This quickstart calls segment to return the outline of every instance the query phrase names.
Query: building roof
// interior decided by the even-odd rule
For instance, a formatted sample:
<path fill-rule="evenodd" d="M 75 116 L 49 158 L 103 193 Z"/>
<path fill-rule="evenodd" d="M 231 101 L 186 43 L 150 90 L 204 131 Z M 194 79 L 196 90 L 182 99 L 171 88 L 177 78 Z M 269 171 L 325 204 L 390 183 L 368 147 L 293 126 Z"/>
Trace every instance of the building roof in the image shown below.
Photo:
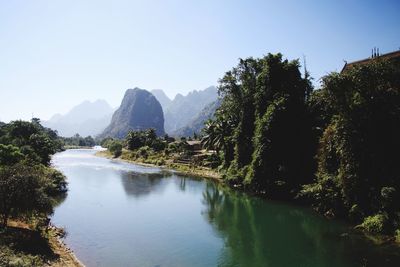
<path fill-rule="evenodd" d="M 346 62 L 341 72 L 342 73 L 357 65 L 361 65 L 366 64 L 376 59 L 399 60 L 400 62 L 400 50 L 398 51 L 396 51 L 385 54 L 372 56 L 372 57 L 356 61 L 349 63 Z"/>
<path fill-rule="evenodd" d="M 201 145 L 201 141 L 197 140 L 192 140 L 194 141 L 187 141 L 188 145 L 192 146 L 195 145 Z"/>

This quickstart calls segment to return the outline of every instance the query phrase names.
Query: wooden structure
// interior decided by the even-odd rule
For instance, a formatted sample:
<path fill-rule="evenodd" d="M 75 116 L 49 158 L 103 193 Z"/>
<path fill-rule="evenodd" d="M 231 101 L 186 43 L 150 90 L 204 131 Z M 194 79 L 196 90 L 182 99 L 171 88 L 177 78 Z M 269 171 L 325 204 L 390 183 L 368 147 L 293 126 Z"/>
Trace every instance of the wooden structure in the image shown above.
<path fill-rule="evenodd" d="M 367 64 L 373 60 L 379 59 L 392 60 L 396 61 L 400 63 L 400 50 L 384 54 L 379 54 L 379 50 L 373 49 L 372 52 L 372 56 L 369 58 L 367 58 L 362 60 L 356 61 L 349 63 L 346 62 L 341 72 L 342 73 L 347 71 L 353 67 L 359 65 Z"/>

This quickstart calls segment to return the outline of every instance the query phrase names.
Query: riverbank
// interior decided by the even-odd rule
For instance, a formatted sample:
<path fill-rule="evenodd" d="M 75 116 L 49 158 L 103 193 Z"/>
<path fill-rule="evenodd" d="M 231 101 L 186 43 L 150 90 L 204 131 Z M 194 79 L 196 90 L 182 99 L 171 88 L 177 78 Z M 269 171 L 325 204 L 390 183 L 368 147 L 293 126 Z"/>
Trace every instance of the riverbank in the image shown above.
<path fill-rule="evenodd" d="M 151 163 L 143 158 L 141 158 L 134 160 L 129 156 L 129 152 L 125 151 L 122 152 L 121 156 L 116 158 L 107 150 L 103 150 L 105 151 L 100 151 L 96 152 L 95 156 L 103 157 L 116 160 L 120 160 L 126 162 L 140 165 L 145 166 L 153 167 L 157 167 L 173 171 L 179 174 L 211 179 L 220 182 L 223 180 L 221 174 L 216 171 L 209 168 L 201 167 L 190 165 L 173 162 L 172 160 L 161 160 L 157 162 L 164 164 L 157 164 Z"/>
<path fill-rule="evenodd" d="M 51 226 L 43 231 L 36 231 L 29 225 L 20 221 L 10 221 L 8 224 L 7 230 L 3 230 L 0 234 L 0 266 L 40 266 L 63 267 L 84 267 L 84 265 L 78 260 L 74 254 L 62 241 L 62 237 L 64 236 L 64 232 L 62 229 Z"/>

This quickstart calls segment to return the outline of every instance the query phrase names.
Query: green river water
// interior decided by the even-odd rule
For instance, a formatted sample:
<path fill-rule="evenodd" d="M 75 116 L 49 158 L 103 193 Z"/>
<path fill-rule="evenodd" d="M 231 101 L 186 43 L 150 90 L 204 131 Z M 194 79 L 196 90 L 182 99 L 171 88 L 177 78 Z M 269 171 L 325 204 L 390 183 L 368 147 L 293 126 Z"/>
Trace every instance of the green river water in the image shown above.
<path fill-rule="evenodd" d="M 329 266 L 336 267 L 359 266 L 400 266 L 400 248 L 393 246 L 376 246 L 358 234 L 352 232 L 350 227 L 344 223 L 328 220 L 308 209 L 288 204 L 264 200 L 234 191 L 210 181 L 181 176 L 169 171 L 119 162 L 94 156 L 95 150 L 68 150 L 53 156 L 53 165 L 67 176 L 69 184 L 68 196 L 56 209 L 51 221 L 57 226 L 65 227 L 67 234 L 65 241 L 83 263 L 88 266 L 138 266 L 143 267 L 196 266 L 290 267 L 299 266 L 318 267 Z"/>

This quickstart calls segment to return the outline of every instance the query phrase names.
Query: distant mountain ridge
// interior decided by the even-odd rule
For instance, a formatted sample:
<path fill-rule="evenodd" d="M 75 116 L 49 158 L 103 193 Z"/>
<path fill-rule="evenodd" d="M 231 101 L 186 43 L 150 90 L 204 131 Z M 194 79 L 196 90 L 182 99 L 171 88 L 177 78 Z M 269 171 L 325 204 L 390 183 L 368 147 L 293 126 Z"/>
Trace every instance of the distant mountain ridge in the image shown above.
<path fill-rule="evenodd" d="M 133 89 L 129 89 L 126 91 L 120 106 L 113 114 L 110 124 L 108 125 L 100 136 L 101 138 L 110 137 L 124 139 L 130 130 L 134 131 L 145 130 L 153 127 L 159 136 L 164 134 L 164 117 L 161 105 L 154 95 L 147 91 L 136 87 Z"/>
<path fill-rule="evenodd" d="M 204 109 L 199 113 L 185 126 L 175 131 L 170 135 L 174 136 L 187 137 L 191 137 L 195 134 L 199 135 L 204 127 L 204 123 L 208 120 L 214 118 L 215 111 L 219 108 L 221 102 L 219 99 L 204 107 Z"/>
<path fill-rule="evenodd" d="M 104 100 L 97 100 L 93 102 L 85 101 L 74 107 L 64 115 L 56 114 L 47 121 L 42 122 L 43 125 L 58 131 L 59 135 L 66 137 L 74 136 L 77 133 L 82 136 L 87 136 L 89 135 L 94 136 L 102 132 L 109 123 L 114 109 Z"/>
<path fill-rule="evenodd" d="M 185 96 L 181 94 L 177 94 L 173 100 L 170 100 L 162 90 L 154 90 L 152 91 L 156 97 L 162 105 L 164 113 L 165 121 L 165 131 L 169 134 L 174 134 L 180 129 L 186 126 L 191 123 L 206 106 L 216 101 L 218 97 L 217 89 L 215 86 L 211 86 L 205 89 L 197 91 L 197 90 L 190 92 Z"/>
<path fill-rule="evenodd" d="M 154 89 L 150 91 L 156 98 L 160 103 L 164 111 L 165 111 L 168 106 L 172 103 L 172 101 L 165 93 L 162 89 Z"/>
<path fill-rule="evenodd" d="M 138 129 L 145 128 L 149 125 L 157 129 L 159 134 L 166 132 L 171 135 L 176 136 L 191 136 L 194 132 L 199 133 L 203 127 L 205 121 L 212 116 L 215 111 L 213 104 L 218 100 L 217 87 L 211 86 L 203 90 L 189 92 L 187 95 L 177 94 L 173 100 L 166 95 L 163 90 L 159 89 L 152 90 L 151 93 L 145 90 L 137 88 L 127 90 L 120 106 L 129 107 L 121 109 L 118 116 L 119 118 L 117 123 L 106 131 L 104 130 L 111 124 L 114 110 L 110 106 L 105 100 L 98 100 L 94 102 L 85 101 L 71 109 L 66 115 L 56 114 L 49 120 L 42 122 L 44 126 L 57 130 L 61 136 L 70 137 L 77 133 L 82 136 L 90 135 L 103 137 L 105 132 L 114 137 L 125 138 L 124 133 L 129 129 Z M 159 105 L 161 110 L 151 111 L 156 105 L 150 96 L 140 97 L 141 100 L 137 103 L 136 97 L 129 97 L 124 101 L 126 94 L 130 90 L 141 90 L 150 94 Z M 148 102 L 144 104 L 142 109 L 132 109 L 131 105 L 137 105 L 141 106 L 140 101 L 151 101 L 150 107 Z M 147 125 L 144 121 L 140 121 L 140 118 L 154 120 L 156 117 L 157 122 L 151 122 Z M 132 125 L 126 121 L 128 117 L 132 119 L 132 115 L 135 118 Z M 130 114 L 135 110 L 135 115 Z M 159 123 L 162 119 L 162 125 Z"/>

